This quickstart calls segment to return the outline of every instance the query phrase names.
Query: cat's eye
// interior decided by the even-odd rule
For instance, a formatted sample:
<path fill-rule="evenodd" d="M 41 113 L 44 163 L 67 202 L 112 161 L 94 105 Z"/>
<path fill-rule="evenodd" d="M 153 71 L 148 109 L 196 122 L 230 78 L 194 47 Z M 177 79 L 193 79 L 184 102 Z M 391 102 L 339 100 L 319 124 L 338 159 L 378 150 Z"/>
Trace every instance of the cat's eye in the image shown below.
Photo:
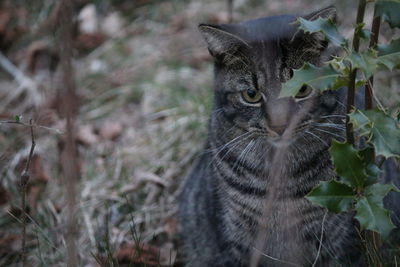
<path fill-rule="evenodd" d="M 247 103 L 254 104 L 259 103 L 262 99 L 262 94 L 257 90 L 253 89 L 250 89 L 246 90 L 241 92 L 241 93 L 243 100 L 247 102 Z"/>
<path fill-rule="evenodd" d="M 313 89 L 310 87 L 306 85 L 303 85 L 295 97 L 296 99 L 300 99 L 304 98 L 308 96 L 312 93 Z"/>

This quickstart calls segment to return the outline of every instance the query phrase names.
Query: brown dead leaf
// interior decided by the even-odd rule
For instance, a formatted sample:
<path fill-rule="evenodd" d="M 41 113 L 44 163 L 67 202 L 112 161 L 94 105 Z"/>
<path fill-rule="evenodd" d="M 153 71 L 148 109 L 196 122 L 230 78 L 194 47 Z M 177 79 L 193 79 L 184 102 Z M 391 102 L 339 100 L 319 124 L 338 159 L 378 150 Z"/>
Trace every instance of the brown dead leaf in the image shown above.
<path fill-rule="evenodd" d="M 78 50 L 82 52 L 88 52 L 94 49 L 102 44 L 106 39 L 105 35 L 101 33 L 96 33 L 90 34 L 86 33 L 82 33 L 80 34 L 79 34 L 76 40 L 75 45 Z"/>
<path fill-rule="evenodd" d="M 220 24 L 229 23 L 229 16 L 228 12 L 222 11 L 217 13 L 212 14 L 208 20 L 210 23 L 215 24 Z"/>
<path fill-rule="evenodd" d="M 101 127 L 99 133 L 102 138 L 112 140 L 116 139 L 117 137 L 121 135 L 122 130 L 122 126 L 120 122 L 116 121 L 106 121 Z"/>
<path fill-rule="evenodd" d="M 84 125 L 79 127 L 78 132 L 76 137 L 78 142 L 82 143 L 83 145 L 87 145 L 89 146 L 94 144 L 98 142 L 98 136 L 94 133 L 94 129 L 93 126 L 89 125 Z"/>
<path fill-rule="evenodd" d="M 27 71 L 30 75 L 34 75 L 37 71 L 42 70 L 48 70 L 54 72 L 57 66 L 59 61 L 59 57 L 55 50 L 48 45 L 44 42 L 40 41 L 36 41 L 31 43 L 27 49 L 25 53 L 24 59 L 26 59 Z"/>
<path fill-rule="evenodd" d="M 121 264 L 133 263 L 136 264 L 143 264 L 149 266 L 172 266 L 176 258 L 176 251 L 170 246 L 161 247 L 161 248 L 153 246 L 146 244 L 140 244 L 124 243 L 118 250 L 114 255 L 115 259 Z"/>

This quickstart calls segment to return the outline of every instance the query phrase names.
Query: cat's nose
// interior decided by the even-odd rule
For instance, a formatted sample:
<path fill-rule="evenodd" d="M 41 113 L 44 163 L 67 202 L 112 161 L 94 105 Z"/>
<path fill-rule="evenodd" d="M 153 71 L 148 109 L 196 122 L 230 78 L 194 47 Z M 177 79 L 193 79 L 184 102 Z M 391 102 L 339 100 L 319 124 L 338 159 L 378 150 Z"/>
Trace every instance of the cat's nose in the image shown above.
<path fill-rule="evenodd" d="M 282 135 L 287 127 L 287 125 L 269 125 L 269 129 L 278 134 L 278 135 Z"/>
<path fill-rule="evenodd" d="M 266 111 L 268 128 L 272 131 L 279 135 L 282 135 L 286 129 L 289 123 L 292 116 L 292 113 L 296 104 L 292 98 L 286 98 L 281 98 L 274 100 L 267 101 L 266 106 L 265 105 Z"/>

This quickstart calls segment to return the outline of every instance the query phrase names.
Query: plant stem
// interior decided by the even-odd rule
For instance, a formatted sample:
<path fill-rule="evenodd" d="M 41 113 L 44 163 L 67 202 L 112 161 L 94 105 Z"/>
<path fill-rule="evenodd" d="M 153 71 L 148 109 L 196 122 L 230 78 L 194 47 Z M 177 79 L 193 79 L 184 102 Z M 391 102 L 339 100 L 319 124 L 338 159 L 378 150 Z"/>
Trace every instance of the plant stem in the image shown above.
<path fill-rule="evenodd" d="M 66 262 L 68 267 L 72 267 L 79 266 L 77 245 L 78 233 L 77 202 L 76 184 L 79 176 L 78 158 L 78 154 L 75 141 L 75 120 L 77 104 L 77 100 L 74 81 L 74 73 L 72 64 L 73 50 L 73 28 L 74 12 L 75 8 L 74 3 L 77 1 L 66 0 L 62 0 L 62 11 L 60 15 L 60 35 L 59 44 L 62 75 L 62 85 L 61 90 L 62 104 L 62 115 L 66 117 L 66 136 L 65 155 L 62 162 L 63 175 L 66 192 L 67 211 L 66 234 L 65 238 L 67 250 L 67 257 Z"/>
<path fill-rule="evenodd" d="M 377 44 L 379 36 L 379 33 L 381 21 L 381 17 L 379 16 L 374 16 L 374 17 L 371 29 L 372 34 L 371 37 L 369 45 L 370 48 L 374 48 Z M 365 89 L 365 108 L 366 110 L 374 108 L 373 107 L 373 93 L 372 89 L 373 85 L 373 76 L 371 76 L 368 83 L 366 84 Z"/>
<path fill-rule="evenodd" d="M 22 212 L 21 216 L 23 217 L 21 218 L 22 224 L 22 250 L 21 254 L 22 260 L 22 266 L 26 266 L 27 265 L 26 258 L 26 217 L 27 219 L 26 212 L 26 191 L 27 185 L 29 181 L 30 176 L 29 173 L 30 164 L 32 159 L 35 146 L 36 145 L 34 137 L 32 118 L 30 121 L 31 142 L 31 146 L 30 151 L 25 168 L 22 173 L 21 176 L 20 182 L 22 199 L 21 208 Z"/>
<path fill-rule="evenodd" d="M 371 28 L 371 33 L 372 33 L 369 45 L 369 48 L 373 48 L 377 45 L 378 41 L 381 21 L 381 17 L 374 14 L 374 16 Z M 378 260 L 380 259 L 379 250 L 381 246 L 381 241 L 378 233 L 371 231 L 367 231 L 371 238 L 370 238 L 373 248 L 374 248 L 375 258 L 374 264 L 378 267 L 382 267 L 382 263 Z M 374 81 L 373 76 L 371 76 L 365 87 L 365 109 L 367 110 L 373 108 L 373 89 L 372 91 Z"/>
<path fill-rule="evenodd" d="M 347 101 L 347 113 L 350 113 L 353 108 L 354 104 L 355 94 L 355 82 L 357 73 L 357 69 L 352 69 L 352 70 L 349 76 L 348 90 Z M 363 23 L 366 4 L 366 0 L 360 0 L 358 6 L 356 22 L 357 25 Z M 347 115 L 346 120 L 346 126 L 347 124 L 346 131 L 347 141 L 352 144 L 354 144 L 354 139 L 352 126 L 349 122 L 349 118 Z M 358 28 L 356 27 L 354 32 L 353 45 L 353 50 L 357 52 L 359 51 L 360 40 L 360 36 L 357 31 Z"/>

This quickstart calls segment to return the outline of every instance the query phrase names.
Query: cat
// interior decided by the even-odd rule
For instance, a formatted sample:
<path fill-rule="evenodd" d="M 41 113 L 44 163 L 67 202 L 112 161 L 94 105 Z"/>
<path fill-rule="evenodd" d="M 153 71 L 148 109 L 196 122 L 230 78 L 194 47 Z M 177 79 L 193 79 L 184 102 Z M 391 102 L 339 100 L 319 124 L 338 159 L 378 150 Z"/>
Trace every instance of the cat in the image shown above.
<path fill-rule="evenodd" d="M 356 266 L 360 258 L 360 239 L 351 213 L 333 214 L 313 204 L 303 197 L 322 180 L 329 180 L 336 177 L 328 151 L 332 138 L 344 141 L 344 127 L 345 109 L 343 104 L 345 96 L 345 90 L 319 92 L 305 85 L 296 96 L 279 98 L 282 84 L 293 76 L 293 70 L 299 68 L 306 62 L 319 66 L 332 55 L 331 46 L 320 33 L 309 34 L 302 31 L 293 23 L 300 16 L 294 14 L 260 18 L 239 23 L 216 25 L 200 24 L 199 29 L 215 62 L 214 106 L 209 123 L 209 132 L 204 152 L 188 176 L 181 195 L 179 216 L 183 248 L 187 266 L 352 266 Z M 313 21 L 320 17 L 336 21 L 336 8 L 331 6 L 301 17 Z"/>

